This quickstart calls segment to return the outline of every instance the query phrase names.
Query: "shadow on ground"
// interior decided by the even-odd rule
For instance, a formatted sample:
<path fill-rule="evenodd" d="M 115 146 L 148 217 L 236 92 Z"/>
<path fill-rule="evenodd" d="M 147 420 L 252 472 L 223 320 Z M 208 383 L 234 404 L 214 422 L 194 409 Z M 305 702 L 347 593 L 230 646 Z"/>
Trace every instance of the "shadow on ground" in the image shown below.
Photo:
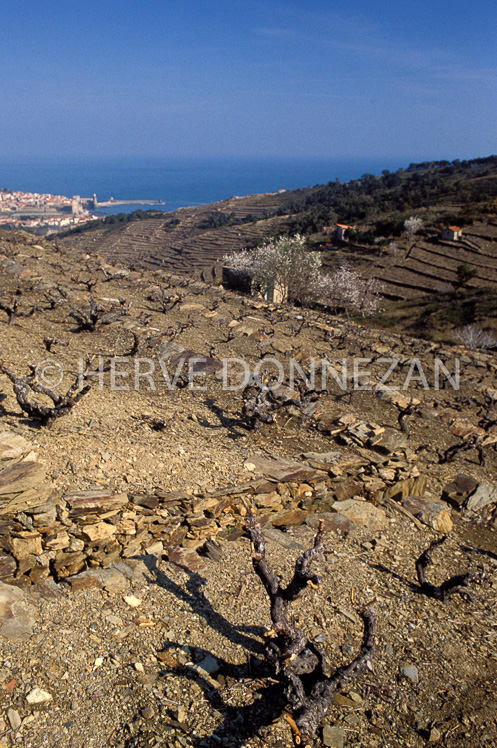
<path fill-rule="evenodd" d="M 185 585 L 179 583 L 157 566 L 157 559 L 152 555 L 143 559 L 151 573 L 149 583 L 158 585 L 191 606 L 192 612 L 204 619 L 208 625 L 219 632 L 230 641 L 243 647 L 247 658 L 245 663 L 237 666 L 203 648 L 195 647 L 195 660 L 199 662 L 211 656 L 217 663 L 216 673 L 229 680 L 226 686 L 215 680 L 192 662 L 182 666 L 161 670 L 162 675 L 173 673 L 194 681 L 199 685 L 211 707 L 222 715 L 222 720 L 211 734 L 193 739 L 190 745 L 206 748 L 222 745 L 240 748 L 263 728 L 279 717 L 285 705 L 281 684 L 272 679 L 273 671 L 263 658 L 263 638 L 266 628 L 246 624 L 234 625 L 214 609 L 203 590 L 206 580 L 198 573 L 186 572 L 187 580 Z M 164 641 L 161 649 L 178 651 L 181 647 L 178 642 Z M 175 725 L 175 713 L 171 711 L 171 723 Z"/>

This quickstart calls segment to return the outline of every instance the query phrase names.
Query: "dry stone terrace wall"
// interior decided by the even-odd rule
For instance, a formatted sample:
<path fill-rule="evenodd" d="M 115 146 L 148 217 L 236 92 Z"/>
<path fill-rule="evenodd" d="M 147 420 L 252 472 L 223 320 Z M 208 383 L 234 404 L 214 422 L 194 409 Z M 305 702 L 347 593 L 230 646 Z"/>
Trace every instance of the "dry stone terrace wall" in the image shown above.
<path fill-rule="evenodd" d="M 111 233 L 106 230 L 68 237 L 62 240 L 65 245 L 78 246 L 86 250 L 93 248 L 95 236 L 101 253 L 111 261 L 118 261 L 149 269 L 162 268 L 174 273 L 196 275 L 208 281 L 220 282 L 216 267 L 221 262 L 224 254 L 258 243 L 283 232 L 285 217 L 264 218 L 264 212 L 272 213 L 278 206 L 267 196 L 265 205 L 258 204 L 257 196 L 243 199 L 243 208 L 236 199 L 209 206 L 182 209 L 164 217 L 128 224 Z M 478 271 L 478 275 L 471 280 L 470 287 L 480 287 L 497 284 L 497 227 L 489 222 L 470 225 L 464 228 L 462 238 L 456 241 L 441 240 L 439 231 L 426 232 L 430 236 L 418 237 L 410 251 L 405 245 L 395 257 L 386 256 L 382 249 L 357 244 L 354 251 L 333 246 L 328 259 L 335 266 L 337 250 L 342 261 L 354 263 L 359 257 L 363 270 L 375 276 L 384 284 L 386 293 L 393 298 L 409 299 L 425 294 L 437 294 L 444 287 L 457 283 L 457 266 L 465 264 Z M 217 210 L 241 217 L 250 213 L 258 218 L 257 222 L 201 231 L 196 228 L 199 221 Z M 180 224 L 171 230 L 164 225 L 171 216 L 180 218 Z"/>
<path fill-rule="evenodd" d="M 175 273 L 194 274 L 198 276 L 220 262 L 225 253 L 235 248 L 242 249 L 252 242 L 261 242 L 278 229 L 282 222 L 282 218 L 265 218 L 277 210 L 282 198 L 274 195 L 253 195 L 242 199 L 234 198 L 215 204 L 193 208 L 182 208 L 170 214 L 166 213 L 162 217 L 133 222 L 110 232 L 105 228 L 96 232 L 92 231 L 79 236 L 73 235 L 61 241 L 72 247 L 91 248 L 96 236 L 100 252 L 109 259 L 150 269 L 159 267 Z M 222 227 L 215 230 L 198 230 L 197 224 L 218 211 L 242 219 L 249 214 L 257 219 L 254 223 Z M 166 224 L 174 217 L 181 222 L 172 230 Z"/>
<path fill-rule="evenodd" d="M 161 350 L 203 355 L 218 366 L 223 357 L 240 357 L 252 367 L 267 357 L 277 357 L 287 373 L 290 360 L 306 368 L 313 360 L 332 359 L 338 378 L 342 376 L 341 359 L 349 359 L 345 390 L 332 388 L 302 424 L 300 409 L 289 406 L 275 425 L 253 439 L 243 422 L 237 393 L 223 391 L 219 370 L 211 376 L 208 395 L 214 403 L 185 389 L 167 395 L 168 410 L 141 417 L 142 431 L 136 424 L 144 410 L 162 406 L 155 396 L 142 406 L 142 392 L 135 392 L 139 410 L 128 418 L 126 440 L 121 435 L 116 460 L 133 440 L 151 449 L 150 426 L 156 414 L 166 423 L 179 409 L 183 412 L 170 431 L 161 432 L 161 449 L 188 442 L 194 432 L 195 443 L 221 435 L 224 460 L 230 448 L 225 432 L 236 424 L 242 444 L 271 447 L 271 433 L 278 435 L 280 447 L 273 452 L 279 460 L 284 451 L 280 437 L 300 440 L 301 452 L 292 458 L 302 461 L 303 474 L 284 478 L 270 474 L 255 460 L 254 476 L 271 483 L 265 491 L 252 484 L 246 492 L 232 483 L 215 482 L 217 496 L 194 487 L 179 490 L 182 478 L 163 479 L 157 469 L 154 489 L 140 489 L 130 472 L 124 485 L 109 453 L 93 480 L 99 484 L 95 494 L 66 493 L 74 478 L 58 480 L 64 467 L 48 453 L 58 434 L 39 434 L 55 478 L 66 487 L 56 492 L 44 476 L 44 466 L 28 446 L 8 445 L 3 466 L 4 576 L 27 584 L 50 575 L 59 579 L 157 547 L 158 554 L 186 548 L 191 557 L 208 540 L 235 536 L 243 523 L 247 501 L 260 510 L 267 509 L 268 525 L 286 527 L 285 511 L 298 523 L 319 512 L 358 516 L 358 502 L 371 519 L 379 502 L 395 501 L 395 512 L 401 507 L 426 525 L 443 532 L 450 526 L 450 511 L 439 503 L 442 480 L 456 477 L 455 468 L 439 469 L 440 454 L 458 438 L 483 449 L 491 465 L 487 480 L 493 481 L 495 429 L 478 426 L 484 397 L 495 404 L 497 393 L 493 387 L 497 366 L 493 354 L 468 351 L 381 332 L 339 319 L 299 310 L 275 308 L 255 299 L 244 299 L 220 289 L 158 273 L 154 277 L 107 266 L 98 255 L 87 258 L 88 272 L 75 273 L 73 257 L 30 243 L 10 261 L 21 268 L 14 279 L 32 282 L 32 299 L 42 305 L 46 289 L 53 291 L 56 281 L 67 283 L 67 299 L 38 317 L 22 320 L 22 327 L 9 328 L 10 340 L 31 341 L 15 365 L 20 373 L 35 346 L 43 356 L 42 336 L 54 331 L 72 343 L 52 353 L 68 370 L 74 373 L 78 355 L 93 354 L 106 362 L 110 354 L 121 357 L 119 370 L 133 365 L 131 331 L 140 334 L 142 342 L 163 331 Z M 95 296 L 108 304 L 125 292 L 130 301 L 127 314 L 95 334 L 75 335 L 70 310 L 89 298 L 80 286 L 91 277 L 99 278 Z M 70 425 L 71 451 L 77 459 L 76 449 L 88 428 L 79 413 L 91 419 L 103 409 L 98 428 L 107 428 L 115 416 L 126 418 L 122 404 L 129 394 L 108 392 L 109 374 L 107 366 L 103 392 L 96 383 Z M 434 364 L 439 359 L 452 373 L 454 357 L 459 358 L 465 391 L 431 389 Z M 318 458 L 337 445 L 353 452 L 360 463 L 344 468 Z M 182 299 L 170 313 L 162 314 L 152 294 L 164 282 L 170 295 Z M 401 390 L 415 358 L 430 380 L 430 390 L 425 390 L 423 382 L 414 381 L 408 393 Z M 356 504 L 333 508 L 335 486 L 349 479 L 357 483 L 352 494 L 340 498 Z M 321 442 L 318 457 L 301 457 L 306 439 Z M 360 384 L 371 391 L 354 393 L 354 357 L 360 357 Z M 9 425 L 18 422 L 17 406 L 10 404 Z M 383 387 L 381 379 L 393 361 L 394 372 Z M 92 488 L 92 477 L 85 473 L 81 487 Z M 29 435 L 31 426 L 19 424 L 21 432 Z M 213 442 L 213 462 L 221 440 Z M 388 391 L 390 385 L 401 388 L 396 392 Z M 480 483 L 486 471 L 478 470 Z M 433 444 L 424 444 L 428 433 Z M 439 484 L 431 480 L 440 473 Z"/>
<path fill-rule="evenodd" d="M 255 511 L 268 536 L 284 544 L 284 530 L 305 523 L 314 528 L 322 518 L 328 531 L 353 535 L 358 526 L 379 532 L 386 523 L 386 510 L 394 509 L 411 518 L 416 525 L 444 533 L 452 531 L 451 508 L 426 492 L 426 479 L 416 466 L 416 456 L 400 436 L 396 445 L 385 439 L 383 429 L 345 416 L 336 420 L 334 427 L 338 433 L 348 433 L 353 441 L 371 445 L 379 454 L 372 460 L 362 449 L 303 454 L 301 461 L 266 458 L 256 455 L 246 461 L 246 471 L 258 476 L 245 483 L 194 496 L 178 491 L 138 495 L 113 492 L 102 488 L 58 494 L 45 479 L 44 465 L 25 439 L 9 432 L 0 432 L 0 540 L 2 551 L 0 558 L 0 581 L 22 586 L 29 586 L 49 577 L 69 581 L 74 589 L 102 585 L 100 577 L 91 572 L 101 567 L 106 568 L 137 555 L 165 556 L 178 566 L 197 572 L 203 568 L 202 555 L 219 560 L 222 554 L 215 540 L 232 541 L 244 534 L 244 519 L 249 511 Z M 469 491 L 463 489 L 461 505 L 475 493 L 475 500 L 469 499 L 468 510 L 474 514 L 497 503 L 497 489 L 487 484 L 474 483 Z M 445 497 L 450 501 L 459 489 L 449 486 Z"/>
<path fill-rule="evenodd" d="M 74 748 L 95 744 L 125 748 L 209 746 L 222 741 L 235 746 L 291 748 L 291 730 L 269 699 L 256 699 L 262 670 L 246 639 L 228 639 L 253 627 L 258 644 L 269 615 L 267 598 L 250 569 L 250 546 L 243 534 L 247 510 L 252 507 L 263 525 L 271 566 L 287 580 L 296 557 L 310 545 L 320 518 L 325 520 L 330 553 L 316 564 L 324 585 L 320 593 L 309 592 L 296 609 L 309 637 L 326 645 L 333 668 L 351 660 L 359 645 L 360 626 L 353 606 L 375 598 L 380 611 L 378 650 L 372 669 L 349 694 L 338 694 L 322 731 L 323 742 L 424 746 L 429 739 L 453 748 L 495 744 L 495 666 L 494 651 L 496 478 L 493 413 L 497 400 L 495 355 L 444 346 L 372 329 L 340 318 L 276 307 L 189 280 L 108 268 L 98 256 L 55 251 L 45 243 L 18 246 L 0 276 L 3 294 L 14 291 L 19 280 L 26 283 L 26 306 L 37 303 L 44 311 L 9 326 L 0 319 L 6 363 L 21 376 L 47 356 L 43 342 L 45 335 L 70 344 L 54 345 L 48 358 L 64 366 L 65 384 L 74 380 L 79 356 L 101 356 L 105 365 L 103 390 L 96 379 L 89 395 L 48 430 L 22 413 L 6 376 L 0 381 L 0 597 L 2 665 L 0 734 L 1 742 Z M 278 412 L 276 422 L 251 431 L 243 417 L 241 393 L 224 391 L 218 370 L 208 376 L 205 393 L 158 385 L 157 391 L 110 391 L 108 358 L 125 358 L 116 369 L 133 370 L 133 330 L 142 342 L 169 329 L 162 352 L 222 358 L 241 357 L 252 368 L 267 355 L 306 366 L 312 358 L 360 359 L 361 382 L 372 389 L 354 392 L 351 364 L 345 392 L 333 384 L 304 421 L 298 407 Z M 435 583 L 484 563 L 488 575 L 472 602 L 433 600 L 416 589 L 414 559 L 435 539 L 450 530 L 450 539 L 436 553 L 428 578 Z M 100 278 L 93 293 L 100 304 L 126 296 L 130 313 L 93 333 L 75 333 L 71 310 L 89 302 L 84 280 Z M 461 360 L 461 388 L 432 389 L 433 363 L 438 357 L 452 373 L 454 356 Z M 182 300 L 166 315 L 150 297 L 161 283 Z M 431 382 L 429 391 L 419 381 L 401 390 L 414 356 L 418 358 Z M 486 461 L 480 465 L 477 449 L 459 452 L 445 462 L 438 460 L 451 445 L 481 443 Z M 382 356 L 398 362 L 386 384 L 401 387 L 392 393 L 379 384 L 389 364 Z M 260 705 L 262 732 L 246 738 Z M 58 304 L 57 283 L 66 289 L 70 300 Z M 203 672 L 202 665 L 215 659 L 216 673 Z M 49 305 L 43 292 L 52 292 L 56 305 Z"/>

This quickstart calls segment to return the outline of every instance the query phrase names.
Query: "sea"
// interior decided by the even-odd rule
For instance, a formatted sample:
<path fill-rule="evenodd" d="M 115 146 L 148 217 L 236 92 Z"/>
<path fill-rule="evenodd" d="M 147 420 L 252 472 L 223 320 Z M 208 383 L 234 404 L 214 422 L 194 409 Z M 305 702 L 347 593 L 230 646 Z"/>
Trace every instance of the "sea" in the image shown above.
<path fill-rule="evenodd" d="M 169 158 L 161 157 L 84 158 L 39 160 L 31 159 L 0 161 L 0 188 L 58 195 L 90 197 L 95 193 L 102 203 L 112 197 L 118 201 L 161 200 L 161 205 L 153 207 L 169 212 L 181 207 L 207 204 L 232 197 L 309 187 L 339 180 L 343 182 L 358 178 L 365 173 L 379 175 L 385 168 L 391 171 L 407 167 L 412 159 L 392 158 L 364 158 L 318 157 L 304 158 L 207 157 L 199 158 L 174 156 Z M 149 205 L 127 204 L 97 209 L 101 215 L 151 208 Z"/>

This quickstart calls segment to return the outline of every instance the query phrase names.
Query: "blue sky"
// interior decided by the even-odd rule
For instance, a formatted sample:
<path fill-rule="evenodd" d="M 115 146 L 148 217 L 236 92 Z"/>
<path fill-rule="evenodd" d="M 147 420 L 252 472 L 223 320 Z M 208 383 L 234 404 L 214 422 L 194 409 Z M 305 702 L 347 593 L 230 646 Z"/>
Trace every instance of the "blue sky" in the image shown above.
<path fill-rule="evenodd" d="M 25 1 L 2 4 L 0 46 L 3 61 L 0 82 L 0 154 L 1 158 L 144 155 L 223 156 L 398 156 L 410 160 L 483 156 L 497 152 L 497 5 L 494 0 L 327 0 L 253 2 L 249 0 L 123 0 Z"/>

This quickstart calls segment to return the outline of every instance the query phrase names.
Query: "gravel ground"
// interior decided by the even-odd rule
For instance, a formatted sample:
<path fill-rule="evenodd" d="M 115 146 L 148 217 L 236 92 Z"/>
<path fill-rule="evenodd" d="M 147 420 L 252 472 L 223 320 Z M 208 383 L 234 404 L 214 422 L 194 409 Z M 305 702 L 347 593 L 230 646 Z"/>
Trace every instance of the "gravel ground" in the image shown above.
<path fill-rule="evenodd" d="M 270 622 L 268 600 L 251 567 L 249 541 L 224 542 L 221 562 L 208 561 L 202 574 L 187 573 L 164 559 L 135 559 L 105 588 L 73 592 L 63 583 L 46 582 L 24 591 L 36 614 L 32 638 L 15 644 L 0 636 L 0 747 L 46 748 L 143 748 L 147 746 L 234 746 L 290 748 L 293 741 L 278 686 L 262 660 L 263 634 Z M 475 748 L 497 745 L 495 526 L 478 528 L 452 514 L 456 526 L 447 543 L 435 552 L 436 563 L 429 576 L 436 583 L 484 563 L 488 576 L 471 603 L 454 596 L 445 604 L 422 595 L 416 590 L 414 560 L 436 535 L 388 511 L 386 524 L 376 533 L 361 528 L 353 538 L 328 537 L 329 554 L 315 563 L 324 584 L 292 606 L 296 622 L 311 637 L 323 637 L 331 670 L 353 659 L 362 640 L 362 627 L 354 606 L 374 599 L 379 612 L 378 645 L 372 669 L 345 693 L 336 696 L 317 744 L 374 748 L 434 745 Z M 223 392 L 218 381 L 209 379 L 206 390 L 113 391 L 96 387 L 48 431 L 22 416 L 9 384 L 2 376 L 1 426 L 29 438 L 47 465 L 49 478 L 60 491 L 97 485 L 130 492 L 185 490 L 191 494 L 248 480 L 242 463 L 253 454 L 298 457 L 305 451 L 324 452 L 337 446 L 327 435 L 282 420 L 258 433 L 248 431 L 241 417 L 241 395 Z M 174 340 L 204 356 L 217 347 L 217 356 L 243 356 L 254 365 L 268 340 L 283 360 L 287 349 L 301 360 L 310 352 L 318 356 L 334 351 L 320 327 L 307 327 L 297 337 L 294 314 L 280 314 L 216 289 L 189 287 L 186 302 L 202 304 L 201 309 L 175 309 L 165 316 L 146 298 L 158 279 L 132 272 L 125 281 L 102 282 L 95 291 L 100 299 L 127 296 L 133 325 L 146 318 L 145 330 L 163 329 L 192 317 L 194 324 Z M 125 357 L 133 340 L 125 327 L 128 317 L 96 334 L 75 333 L 71 309 L 89 300 L 81 285 L 70 280 L 85 258 L 17 240 L 16 250 L 30 279 L 43 284 L 26 295 L 41 304 L 45 288 L 63 282 L 75 297 L 70 303 L 0 327 L 5 363 L 21 375 L 27 372 L 27 363 L 53 359 L 61 364 L 67 386 L 74 380 L 78 359 L 88 354 Z M 497 476 L 497 453 L 489 448 L 485 467 L 476 463 L 476 453 L 464 452 L 453 463 L 439 464 L 434 450 L 455 443 L 448 427 L 455 417 L 475 419 L 475 398 L 495 381 L 495 362 L 465 358 L 462 389 L 425 393 L 417 388 L 431 414 L 409 418 L 409 445 L 417 450 L 419 471 L 428 478 L 428 490 L 439 498 L 444 484 L 461 472 L 494 484 Z M 417 355 L 430 344 L 347 324 L 347 335 L 336 355 L 365 355 L 383 340 L 400 355 Z M 323 400 L 323 411 L 333 417 L 348 412 L 398 430 L 397 410 L 366 391 L 348 399 Z M 288 578 L 296 556 L 313 541 L 310 529 L 302 527 L 281 534 L 280 543 L 268 542 L 268 558 L 277 571 Z M 180 411 L 166 431 L 154 432 L 140 416 L 145 413 L 168 419 Z M 48 334 L 71 344 L 48 355 L 41 340 Z M 230 322 L 242 319 L 254 332 L 229 338 Z M 2 272 L 0 292 L 14 291 L 18 278 Z"/>
<path fill-rule="evenodd" d="M 45 584 L 29 594 L 38 611 L 34 634 L 26 644 L 1 643 L 1 703 L 5 716 L 3 746 L 79 748 L 163 746 L 292 746 L 292 740 L 278 689 L 262 661 L 262 637 L 269 624 L 268 600 L 251 567 L 248 540 L 224 543 L 221 563 L 209 561 L 202 575 L 185 572 L 166 561 L 148 557 L 134 563 L 133 577 L 118 589 L 71 592 L 62 585 Z M 402 519 L 391 517 L 384 532 L 375 536 L 363 530 L 355 539 L 328 538 L 329 554 L 315 564 L 323 579 L 322 589 L 310 592 L 293 606 L 294 619 L 310 637 L 324 639 L 331 670 L 352 659 L 360 645 L 362 630 L 354 605 L 375 599 L 379 612 L 378 646 L 372 672 L 361 678 L 341 702 L 332 706 L 325 721 L 348 746 L 423 746 L 430 740 L 445 746 L 495 746 L 497 735 L 495 690 L 497 670 L 495 612 L 497 585 L 493 577 L 476 590 L 474 602 L 463 602 L 457 595 L 446 604 L 427 598 L 416 591 L 413 560 L 427 544 L 427 535 Z M 313 540 L 309 528 L 299 528 L 284 535 L 296 545 L 292 551 L 268 541 L 268 559 L 278 573 L 288 577 L 296 554 Z M 432 570 L 431 579 L 475 567 L 479 559 L 469 558 L 454 539 L 436 555 L 444 562 Z M 36 686 L 51 694 L 51 700 L 41 705 L 29 705 L 25 698 Z M 16 732 L 9 731 L 8 709 L 16 710 L 22 723 Z"/>

